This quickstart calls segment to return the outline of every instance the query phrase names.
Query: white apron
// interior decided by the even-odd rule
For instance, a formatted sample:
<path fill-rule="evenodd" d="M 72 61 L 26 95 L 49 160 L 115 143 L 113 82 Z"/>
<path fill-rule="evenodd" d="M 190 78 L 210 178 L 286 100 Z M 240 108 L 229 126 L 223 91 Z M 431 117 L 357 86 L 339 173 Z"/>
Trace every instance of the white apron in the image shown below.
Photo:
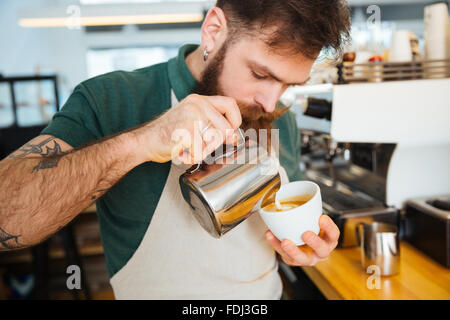
<path fill-rule="evenodd" d="M 267 242 L 264 235 L 267 228 L 258 214 L 254 214 L 219 239 L 214 238 L 203 229 L 193 215 L 190 208 L 183 198 L 179 186 L 179 177 L 190 166 L 184 165 L 176 165 L 172 163 L 168 177 L 150 224 L 139 246 L 130 259 L 110 280 L 116 299 L 281 299 L 282 287 L 275 252 Z M 281 184 L 289 182 L 285 170 L 280 168 Z M 172 107 L 177 103 L 175 96 L 172 91 Z"/>

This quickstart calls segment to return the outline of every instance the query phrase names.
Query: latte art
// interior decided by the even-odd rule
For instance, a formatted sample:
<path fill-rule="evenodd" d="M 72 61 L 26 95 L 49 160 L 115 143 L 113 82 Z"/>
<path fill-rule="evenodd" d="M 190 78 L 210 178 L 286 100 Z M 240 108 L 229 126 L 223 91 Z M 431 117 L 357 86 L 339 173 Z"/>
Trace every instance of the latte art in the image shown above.
<path fill-rule="evenodd" d="M 267 205 L 262 208 L 264 211 L 273 212 L 285 212 L 300 206 L 304 204 L 310 200 L 313 196 L 312 194 L 305 194 L 303 195 L 295 196 L 283 199 L 279 201 L 278 206 L 276 202 L 271 203 Z"/>

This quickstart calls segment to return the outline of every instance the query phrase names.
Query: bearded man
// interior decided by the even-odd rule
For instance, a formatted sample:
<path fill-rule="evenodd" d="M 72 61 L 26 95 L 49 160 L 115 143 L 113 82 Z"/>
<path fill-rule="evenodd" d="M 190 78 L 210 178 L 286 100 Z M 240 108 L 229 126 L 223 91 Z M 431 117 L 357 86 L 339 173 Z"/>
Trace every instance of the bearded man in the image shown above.
<path fill-rule="evenodd" d="M 206 14 L 201 30 L 201 44 L 181 46 L 178 56 L 166 62 L 130 72 L 116 71 L 87 80 L 78 85 L 62 109 L 40 135 L 0 162 L 0 207 L 1 249 L 8 250 L 35 245 L 54 233 L 96 200 L 97 209 L 107 268 L 116 299 L 280 299 L 283 286 L 278 271 L 278 255 L 287 264 L 297 266 L 310 265 L 327 258 L 338 242 L 339 230 L 329 217 L 324 215 L 319 219 L 320 233 L 307 232 L 302 236 L 309 250 L 300 249 L 287 239 L 281 242 L 267 229 L 259 215 L 252 215 L 220 239 L 212 238 L 195 219 L 181 194 L 178 179 L 188 165 L 199 162 L 230 138 L 234 129 L 279 129 L 280 173 L 284 180 L 300 180 L 300 137 L 293 112 L 279 106 L 278 99 L 289 86 L 304 84 L 308 79 L 312 65 L 323 48 L 339 51 L 349 31 L 349 13 L 344 0 L 218 0 L 215 7 Z M 180 129 L 189 132 L 191 139 L 174 139 L 174 132 Z M 221 133 L 221 139 L 205 139 L 209 130 Z M 201 140 L 201 151 L 192 146 L 193 136 Z M 180 166 L 174 163 L 175 158 L 184 163 Z"/>

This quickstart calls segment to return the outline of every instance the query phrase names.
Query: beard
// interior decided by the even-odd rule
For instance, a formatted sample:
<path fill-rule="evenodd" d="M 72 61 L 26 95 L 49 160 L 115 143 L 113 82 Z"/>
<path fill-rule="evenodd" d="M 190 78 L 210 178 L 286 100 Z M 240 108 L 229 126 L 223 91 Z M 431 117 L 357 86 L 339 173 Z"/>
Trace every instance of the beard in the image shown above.
<path fill-rule="evenodd" d="M 237 101 L 242 117 L 242 123 L 240 127 L 244 132 L 250 129 L 256 130 L 258 143 L 262 143 L 265 138 L 266 140 L 269 151 L 271 146 L 271 130 L 273 127 L 273 122 L 282 116 L 288 111 L 290 107 L 275 108 L 274 112 L 266 112 L 260 105 L 256 104 L 251 105 L 238 100 Z M 219 79 L 223 70 L 226 54 L 229 47 L 230 41 L 225 41 L 225 42 L 213 58 L 208 64 L 202 74 L 201 78 L 194 91 L 196 94 L 208 96 L 218 95 L 223 96 L 228 96 L 220 87 Z M 259 131 L 264 128 L 267 133 L 267 138 L 260 137 L 260 133 L 265 131 Z"/>

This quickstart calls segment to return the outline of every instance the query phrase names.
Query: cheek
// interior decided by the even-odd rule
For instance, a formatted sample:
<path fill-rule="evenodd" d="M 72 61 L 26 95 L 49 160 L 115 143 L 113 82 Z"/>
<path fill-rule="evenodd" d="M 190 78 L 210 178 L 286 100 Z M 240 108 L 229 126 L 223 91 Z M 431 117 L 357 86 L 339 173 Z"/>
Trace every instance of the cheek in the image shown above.
<path fill-rule="evenodd" d="M 258 91 L 258 85 L 253 82 L 255 81 L 244 74 L 238 72 L 234 72 L 233 74 L 228 75 L 224 73 L 219 80 L 220 86 L 224 95 L 232 97 L 240 101 L 244 101 L 248 103 L 251 103 Z"/>
<path fill-rule="evenodd" d="M 251 102 L 257 92 L 257 86 L 254 79 L 249 71 L 243 66 L 241 66 L 236 63 L 232 63 L 228 64 L 225 64 L 221 74 L 219 78 L 219 85 L 224 95 L 229 96 L 241 101 Z"/>

